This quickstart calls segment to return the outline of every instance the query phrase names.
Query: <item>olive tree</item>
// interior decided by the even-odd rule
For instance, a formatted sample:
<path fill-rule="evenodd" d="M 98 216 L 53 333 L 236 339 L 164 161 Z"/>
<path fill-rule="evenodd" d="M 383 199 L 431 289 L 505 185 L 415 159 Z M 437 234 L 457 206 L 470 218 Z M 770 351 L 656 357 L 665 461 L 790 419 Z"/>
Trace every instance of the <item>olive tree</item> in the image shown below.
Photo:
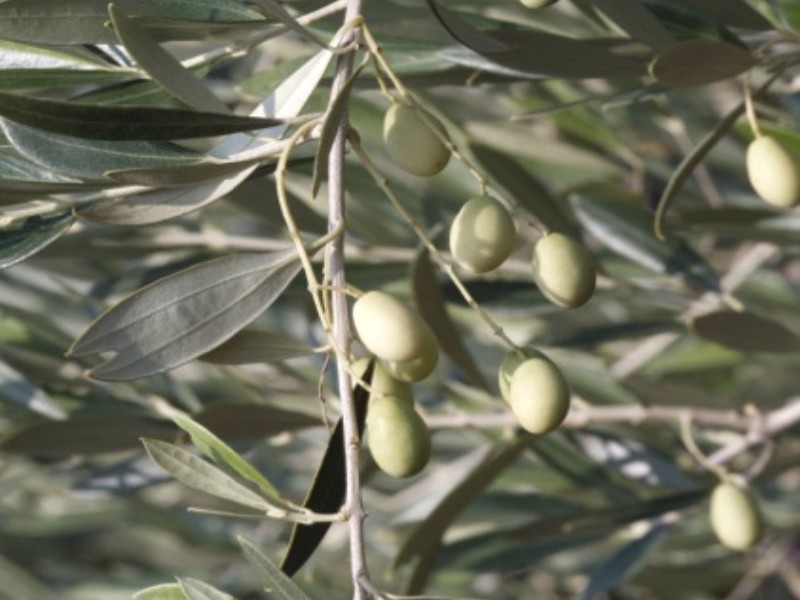
<path fill-rule="evenodd" d="M 796 128 L 800 6 L 777 0 L 326 1 L 224 0 L 7 0 L 0 4 L 0 396 L 3 408 L 0 596 L 16 599 L 215 600 L 230 598 L 797 598 L 798 469 L 798 221 L 791 208 L 800 202 L 800 134 Z"/>

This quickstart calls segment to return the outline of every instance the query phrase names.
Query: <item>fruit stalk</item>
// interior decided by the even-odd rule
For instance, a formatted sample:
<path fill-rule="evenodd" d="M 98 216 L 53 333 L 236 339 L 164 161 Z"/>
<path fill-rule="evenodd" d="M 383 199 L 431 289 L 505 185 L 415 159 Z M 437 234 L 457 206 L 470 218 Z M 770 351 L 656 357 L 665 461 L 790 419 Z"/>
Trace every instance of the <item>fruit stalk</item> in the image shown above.
<path fill-rule="evenodd" d="M 344 234 L 332 240 L 327 247 L 326 263 L 332 286 L 331 299 L 333 338 L 334 345 L 344 351 L 344 355 L 337 355 L 336 360 L 338 391 L 341 402 L 346 478 L 344 511 L 348 518 L 351 572 L 354 600 L 365 600 L 369 596 L 360 582 L 368 579 L 363 527 L 365 514 L 361 498 L 361 485 L 359 475 L 359 455 L 360 443 L 349 371 L 346 362 L 351 335 L 346 293 L 342 291 L 346 286 L 344 239 Z M 344 109 L 328 157 L 328 228 L 334 231 L 343 224 L 345 219 L 344 162 L 346 141 L 349 127 L 349 113 Z M 330 97 L 330 103 L 337 97 L 353 71 L 354 56 L 351 51 L 338 56 L 335 76 Z M 347 0 L 344 23 L 348 23 L 362 16 L 362 0 Z M 359 34 L 359 29 L 353 29 L 342 38 L 341 47 L 351 44 Z"/>

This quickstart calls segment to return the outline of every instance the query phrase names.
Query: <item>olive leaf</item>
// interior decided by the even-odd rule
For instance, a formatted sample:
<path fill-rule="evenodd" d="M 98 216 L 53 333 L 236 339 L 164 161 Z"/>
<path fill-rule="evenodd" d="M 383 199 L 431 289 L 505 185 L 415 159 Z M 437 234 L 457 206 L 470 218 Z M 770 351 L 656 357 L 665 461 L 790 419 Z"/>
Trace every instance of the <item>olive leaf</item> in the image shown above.
<path fill-rule="evenodd" d="M 301 269 L 295 250 L 269 254 L 238 254 L 208 261 L 161 279 L 133 293 L 97 318 L 71 347 L 70 355 L 83 356 L 111 351 L 117 355 L 89 371 L 97 379 L 124 380 L 144 377 L 170 369 L 208 352 L 248 324 L 276 300 Z"/>

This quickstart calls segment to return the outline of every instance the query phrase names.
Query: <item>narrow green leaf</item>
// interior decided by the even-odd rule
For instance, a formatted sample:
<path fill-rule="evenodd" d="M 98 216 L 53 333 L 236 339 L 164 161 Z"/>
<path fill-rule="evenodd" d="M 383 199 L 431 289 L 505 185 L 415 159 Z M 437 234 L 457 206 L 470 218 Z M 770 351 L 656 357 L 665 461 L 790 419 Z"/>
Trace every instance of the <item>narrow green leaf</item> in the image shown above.
<path fill-rule="evenodd" d="M 307 356 L 313 353 L 312 349 L 305 345 L 278 334 L 262 331 L 245 330 L 240 332 L 213 350 L 199 357 L 202 360 L 217 364 L 252 364 L 268 362 L 277 362 L 298 357 Z"/>
<path fill-rule="evenodd" d="M 793 353 L 800 351 L 800 337 L 781 323 L 775 320 L 748 312 L 741 312 L 724 310 L 710 313 L 697 317 L 691 322 L 690 327 L 696 334 L 705 339 L 737 350 L 749 352 L 770 352 Z"/>
<path fill-rule="evenodd" d="M 7 0 L 0 4 L 0 37 L 15 40 L 52 45 L 107 44 L 119 43 L 113 29 L 105 25 L 108 20 L 108 0 Z M 242 2 L 233 2 L 229 0 L 175 0 L 154 2 L 138 0 L 127 0 L 126 6 L 131 7 L 136 15 L 147 15 L 186 20 L 219 22 L 238 21 L 260 21 L 264 18 L 260 13 Z"/>
<path fill-rule="evenodd" d="M 5 269 L 24 260 L 38 252 L 56 240 L 69 229 L 74 219 L 69 211 L 49 216 L 31 217 L 21 222 L 16 221 L 9 227 L 2 227 L 3 218 L 0 214 L 0 269 Z"/>
<path fill-rule="evenodd" d="M 0 555 L 0 589 L 8 600 L 54 600 L 63 596 L 52 592 L 42 583 L 37 580 L 23 568 L 5 558 L 4 556 Z"/>
<path fill-rule="evenodd" d="M 531 437 L 525 436 L 510 442 L 503 443 L 495 447 L 486 447 L 479 456 L 480 462 L 466 474 L 462 478 L 424 520 L 418 524 L 403 544 L 394 561 L 394 565 L 402 565 L 416 556 L 418 560 L 408 588 L 408 593 L 417 593 L 423 589 L 446 530 L 475 498 L 483 490 L 514 462 L 531 442 Z"/>
<path fill-rule="evenodd" d="M 342 119 L 348 109 L 350 94 L 354 84 L 367 64 L 367 60 L 357 67 L 342 87 L 334 100 L 329 107 L 325 117 L 318 145 L 313 168 L 311 192 L 312 198 L 316 197 L 320 186 L 327 174 L 328 158 L 336 135 L 342 123 Z"/>
<path fill-rule="evenodd" d="M 662 50 L 674 44 L 675 40 L 673 36 L 649 10 L 640 2 L 636 0 L 591 0 L 591 4 L 597 8 L 632 38 L 641 41 L 656 50 Z"/>
<path fill-rule="evenodd" d="M 470 25 L 451 11 L 445 8 L 434 0 L 426 0 L 429 7 L 437 19 L 453 38 L 480 53 L 496 53 L 509 51 L 510 47 L 490 35 L 486 34 Z"/>
<path fill-rule="evenodd" d="M 267 590 L 271 597 L 283 600 L 311 600 L 308 596 L 276 565 L 259 549 L 252 542 L 239 535 L 238 540 L 243 550 L 244 556 L 265 580 L 269 586 Z"/>
<path fill-rule="evenodd" d="M 236 600 L 233 596 L 221 591 L 207 583 L 195 579 L 187 578 L 178 578 L 179 585 L 188 600 Z"/>
<path fill-rule="evenodd" d="M 195 455 L 171 443 L 153 439 L 142 439 L 143 443 L 147 452 L 153 460 L 168 473 L 183 484 L 213 496 L 229 500 L 235 503 L 262 511 L 267 511 L 271 507 L 264 499 L 232 478 L 223 471 L 211 465 Z"/>
<path fill-rule="evenodd" d="M 59 173 L 85 180 L 102 180 L 106 171 L 151 167 L 172 167 L 200 162 L 204 156 L 167 142 L 131 141 L 112 141 L 90 140 L 50 133 L 0 118 L 0 128 L 18 152 L 32 161 Z"/>
<path fill-rule="evenodd" d="M 498 151 L 483 145 L 471 144 L 469 150 L 483 171 L 489 178 L 493 187 L 499 190 L 503 197 L 515 202 L 522 208 L 537 218 L 548 229 L 574 235 L 579 232 L 567 204 L 557 201 L 541 181 L 515 161 L 507 153 Z"/>
<path fill-rule="evenodd" d="M 180 61 L 164 49 L 134 20 L 127 16 L 124 2 L 119 0 L 109 4 L 108 10 L 116 32 L 125 48 L 143 70 L 154 80 L 187 105 L 199 111 L 229 115 L 230 111 L 226 105 L 216 97 L 206 85 L 182 65 Z"/>
<path fill-rule="evenodd" d="M 328 44 L 299 23 L 294 18 L 282 5 L 274 0 L 253 0 L 254 4 L 259 7 L 269 16 L 273 17 L 289 29 L 308 41 L 322 48 L 328 48 Z"/>
<path fill-rule="evenodd" d="M 129 185 L 138 185 L 155 188 L 195 186 L 201 182 L 227 177 L 234 176 L 245 171 L 252 172 L 251 167 L 259 163 L 262 159 L 252 159 L 245 161 L 233 161 L 221 163 L 210 162 L 180 167 L 173 167 L 149 169 L 137 169 L 106 172 L 105 176 L 117 182 Z"/>
<path fill-rule="evenodd" d="M 98 317 L 74 344 L 70 350 L 71 355 L 81 356 L 110 351 L 116 352 L 115 356 L 91 371 L 92 377 L 111 380 L 125 380 L 149 376 L 180 365 L 209 351 L 244 327 L 276 300 L 300 270 L 300 263 L 294 250 L 268 254 L 239 254 L 205 262 L 159 280 L 132 294 Z"/>
<path fill-rule="evenodd" d="M 772 24 L 744 0 L 668 0 L 672 4 L 677 4 L 691 11 L 728 26 L 759 30 L 768 30 L 773 28 Z"/>
<path fill-rule="evenodd" d="M 472 384 L 487 391 L 491 390 L 464 343 L 447 310 L 443 293 L 427 249 L 422 249 L 418 254 L 412 266 L 412 278 L 414 295 L 417 307 L 422 316 L 431 328 L 438 341 L 441 348 L 464 373 Z"/>
<path fill-rule="evenodd" d="M 273 502 L 284 504 L 288 503 L 271 482 L 234 450 L 208 429 L 194 420 L 188 414 L 176 412 L 170 416 L 180 428 L 190 434 L 193 443 L 205 456 L 221 466 L 227 466 L 240 476 L 256 485 L 264 496 Z"/>
<path fill-rule="evenodd" d="M 39 99 L 32 97 L 0 92 L 0 116 L 20 124 L 61 135 L 84 139 L 125 141 L 148 140 L 172 140 L 216 136 L 237 132 L 257 130 L 272 127 L 281 123 L 281 119 L 233 115 L 164 108 L 91 105 L 65 101 Z"/>
<path fill-rule="evenodd" d="M 132 598 L 134 600 L 188 600 L 179 584 L 162 584 L 150 587 L 135 593 Z"/>
<path fill-rule="evenodd" d="M 737 46 L 707 39 L 695 39 L 681 42 L 672 46 L 657 56 L 650 66 L 650 73 L 661 84 L 673 87 L 703 85 L 733 77 L 746 71 L 757 63 L 756 58 L 749 52 Z"/>
<path fill-rule="evenodd" d="M 580 596 L 580 600 L 591 600 L 598 595 L 610 591 L 637 573 L 645 564 L 649 556 L 658 548 L 670 529 L 669 525 L 658 525 L 653 527 L 642 536 L 624 545 L 608 558 L 595 567 L 586 586 Z"/>
<path fill-rule="evenodd" d="M 596 238 L 614 252 L 654 272 L 678 276 L 690 284 L 714 291 L 719 291 L 719 279 L 706 260 L 683 240 L 674 238 L 661 243 L 653 237 L 650 230 L 650 219 L 641 207 L 619 200 L 605 198 L 598 194 L 590 197 L 586 195 L 578 195 L 572 198 L 575 210 L 585 228 Z"/>
<path fill-rule="evenodd" d="M 27 380 L 25 376 L 4 362 L 0 360 L 0 401 L 10 402 L 24 407 L 28 410 L 51 419 L 63 419 L 67 416 L 65 411 L 43 390 Z"/>
<path fill-rule="evenodd" d="M 342 421 L 340 418 L 331 436 L 303 506 L 316 513 L 333 514 L 340 510 L 345 498 L 345 484 L 346 480 L 344 447 L 345 441 Z M 321 522 L 308 525 L 297 523 L 293 527 L 288 547 L 280 568 L 285 573 L 290 576 L 297 572 L 314 553 L 330 527 L 330 523 Z M 358 436 L 362 435 L 366 416 L 369 392 L 358 384 L 353 391 L 353 398 L 358 428 Z M 362 377 L 367 384 L 371 381 L 374 362 L 370 362 Z"/>

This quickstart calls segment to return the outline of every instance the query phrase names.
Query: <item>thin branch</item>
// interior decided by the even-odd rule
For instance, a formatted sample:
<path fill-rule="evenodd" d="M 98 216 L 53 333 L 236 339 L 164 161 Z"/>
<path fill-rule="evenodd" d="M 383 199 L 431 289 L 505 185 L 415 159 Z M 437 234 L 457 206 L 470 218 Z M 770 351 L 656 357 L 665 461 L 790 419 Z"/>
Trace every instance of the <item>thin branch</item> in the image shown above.
<path fill-rule="evenodd" d="M 359 458 L 360 442 L 347 358 L 351 335 L 347 298 L 343 291 L 347 284 L 345 270 L 344 239 L 344 234 L 331 241 L 326 251 L 327 268 L 333 288 L 331 292 L 331 305 L 334 346 L 343 351 L 336 356 L 338 389 L 341 402 L 346 477 L 345 512 L 348 516 L 350 544 L 351 577 L 354 589 L 353 600 L 366 600 L 368 595 L 361 583 L 368 578 L 363 526 L 365 515 L 361 497 L 360 468 Z M 349 112 L 344 110 L 337 128 L 328 159 L 328 226 L 332 231 L 342 227 L 345 222 L 344 156 L 349 126 Z M 354 56 L 352 52 L 339 55 L 330 98 L 331 103 L 337 98 L 353 71 Z M 362 0 L 347 0 L 344 22 L 349 23 L 361 17 Z M 341 46 L 351 45 L 358 35 L 358 29 L 352 28 L 342 39 Z"/>

